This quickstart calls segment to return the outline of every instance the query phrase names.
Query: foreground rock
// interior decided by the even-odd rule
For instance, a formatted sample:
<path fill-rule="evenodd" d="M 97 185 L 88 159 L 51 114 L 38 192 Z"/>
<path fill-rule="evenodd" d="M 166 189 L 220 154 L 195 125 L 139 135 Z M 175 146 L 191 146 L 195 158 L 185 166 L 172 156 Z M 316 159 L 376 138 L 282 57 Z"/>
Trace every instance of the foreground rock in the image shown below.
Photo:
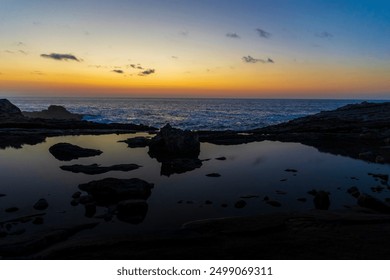
<path fill-rule="evenodd" d="M 184 131 L 179 129 L 173 128 L 168 124 L 164 126 L 156 136 L 150 140 L 149 147 L 149 153 L 152 157 L 161 158 L 179 158 L 184 157 L 193 158 L 197 158 L 200 152 L 200 144 L 198 136 L 195 132 L 188 131 Z"/>
<path fill-rule="evenodd" d="M 83 117 L 83 115 L 69 112 L 65 107 L 56 105 L 50 105 L 47 110 L 43 110 L 38 112 L 23 112 L 23 116 L 30 118 L 50 119 L 65 120 L 74 120 L 81 121 Z"/>
<path fill-rule="evenodd" d="M 90 149 L 84 148 L 74 145 L 67 143 L 57 143 L 49 148 L 49 152 L 57 159 L 61 161 L 69 161 L 75 159 L 77 159 L 83 157 L 89 157 L 96 156 L 102 154 L 102 151 L 94 149 Z"/>
<path fill-rule="evenodd" d="M 90 175 L 100 174 L 105 173 L 111 171 L 125 171 L 123 172 L 134 170 L 139 168 L 142 166 L 135 164 L 120 164 L 116 165 L 108 166 L 107 167 L 98 165 L 99 164 L 84 165 L 74 164 L 76 165 L 65 166 L 61 166 L 59 167 L 63 170 L 68 171 L 75 173 L 82 173 Z"/>
<path fill-rule="evenodd" d="M 110 202 L 121 201 L 127 199 L 146 199 L 151 195 L 151 190 L 154 186 L 154 185 L 138 178 L 126 179 L 109 178 L 105 178 L 100 180 L 94 181 L 84 184 L 80 184 L 79 187 L 80 190 L 85 191 L 93 197 L 96 201 L 105 203 L 106 202 Z"/>

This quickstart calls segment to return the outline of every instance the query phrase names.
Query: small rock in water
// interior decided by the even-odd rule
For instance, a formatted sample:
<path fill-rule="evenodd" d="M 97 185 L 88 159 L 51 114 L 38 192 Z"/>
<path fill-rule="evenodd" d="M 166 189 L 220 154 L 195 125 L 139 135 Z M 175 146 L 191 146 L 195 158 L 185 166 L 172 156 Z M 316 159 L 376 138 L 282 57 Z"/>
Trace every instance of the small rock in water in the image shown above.
<path fill-rule="evenodd" d="M 82 193 L 78 191 L 74 193 L 73 192 L 72 198 L 80 198 L 80 197 Z"/>
<path fill-rule="evenodd" d="M 315 208 L 319 210 L 328 210 L 330 205 L 330 203 L 329 194 L 326 192 L 324 191 L 320 191 L 316 193 L 316 194 L 313 201 L 314 201 Z"/>
<path fill-rule="evenodd" d="M 205 203 L 207 205 L 211 205 L 213 202 L 209 200 L 206 200 Z"/>
<path fill-rule="evenodd" d="M 279 181 L 283 182 L 287 181 L 287 179 L 282 179 Z"/>
<path fill-rule="evenodd" d="M 180 200 L 176 203 L 181 204 L 183 203 L 183 200 Z"/>
<path fill-rule="evenodd" d="M 228 204 L 224 203 L 222 204 L 221 205 L 222 208 L 227 208 L 228 206 Z"/>
<path fill-rule="evenodd" d="M 34 204 L 33 208 L 37 210 L 45 210 L 49 206 L 47 201 L 44 199 L 40 199 Z"/>
<path fill-rule="evenodd" d="M 295 173 L 299 171 L 295 169 L 291 169 L 289 168 L 290 169 L 285 169 L 285 172 L 290 172 Z"/>
<path fill-rule="evenodd" d="M 269 201 L 269 197 L 267 196 L 265 196 L 263 200 L 265 201 Z"/>
<path fill-rule="evenodd" d="M 373 178 L 377 178 L 383 180 L 384 182 L 388 182 L 389 178 L 389 175 L 385 174 L 379 174 L 369 173 L 367 174 L 373 177 Z"/>
<path fill-rule="evenodd" d="M 17 207 L 8 207 L 10 208 L 6 208 L 5 211 L 5 212 L 10 213 L 18 211 L 20 209 Z"/>
<path fill-rule="evenodd" d="M 297 200 L 301 202 L 305 202 L 308 200 L 305 198 L 298 198 Z"/>
<path fill-rule="evenodd" d="M 4 194 L 0 194 L 0 198 L 1 197 L 7 196 Z"/>
<path fill-rule="evenodd" d="M 240 200 L 236 202 L 234 206 L 236 207 L 234 208 L 239 208 L 237 209 L 243 208 L 245 207 L 247 203 L 243 200 Z"/>
<path fill-rule="evenodd" d="M 193 204 L 195 202 L 193 201 L 186 201 L 187 204 Z"/>
<path fill-rule="evenodd" d="M 269 199 L 266 203 L 270 205 L 270 206 L 277 207 L 281 207 L 281 203 L 277 201 L 270 200 Z"/>
<path fill-rule="evenodd" d="M 219 157 L 215 159 L 218 160 L 222 161 L 226 160 L 226 157 L 222 156 L 224 157 Z"/>
<path fill-rule="evenodd" d="M 209 173 L 211 174 L 206 174 L 207 177 L 220 177 L 222 176 L 218 173 Z"/>
<path fill-rule="evenodd" d="M 239 197 L 243 199 L 260 198 L 259 197 L 259 195 L 245 195 L 243 196 Z"/>

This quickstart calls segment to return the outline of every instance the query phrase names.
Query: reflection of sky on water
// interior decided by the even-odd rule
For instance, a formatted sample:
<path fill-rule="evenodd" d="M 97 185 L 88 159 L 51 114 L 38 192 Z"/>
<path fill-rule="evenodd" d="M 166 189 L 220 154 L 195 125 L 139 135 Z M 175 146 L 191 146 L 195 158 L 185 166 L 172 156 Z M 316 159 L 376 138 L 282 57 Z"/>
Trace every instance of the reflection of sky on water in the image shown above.
<path fill-rule="evenodd" d="M 49 227 L 96 221 L 102 221 L 97 229 L 102 233 L 168 229 L 179 228 L 181 224 L 192 220 L 228 216 L 252 215 L 274 211 L 297 211 L 313 209 L 312 197 L 306 193 L 312 189 L 325 190 L 331 193 L 331 209 L 341 209 L 346 205 L 356 205 L 355 199 L 345 192 L 350 186 L 357 186 L 362 192 L 372 193 L 370 188 L 381 184 L 366 173 L 370 172 L 390 174 L 390 166 L 369 163 L 344 157 L 321 153 L 314 148 L 294 143 L 284 143 L 267 141 L 233 146 L 218 146 L 202 142 L 200 159 L 211 159 L 204 162 L 201 168 L 182 174 L 175 174 L 168 177 L 159 175 L 161 164 L 147 155 L 148 148 L 127 148 L 127 144 L 116 141 L 145 134 L 128 135 L 72 136 L 48 138 L 46 142 L 33 146 L 26 145 L 21 149 L 8 149 L 0 151 L 0 174 L 2 179 L 0 191 L 8 196 L 0 198 L 0 221 L 37 213 L 32 207 L 38 199 L 45 198 L 50 203 L 44 218 L 44 225 L 37 226 L 30 223 L 19 225 L 31 232 Z M 149 207 L 144 220 L 140 225 L 132 225 L 121 222 L 115 217 L 110 221 L 106 222 L 96 217 L 105 213 L 107 209 L 99 206 L 94 218 L 85 218 L 83 205 L 71 206 L 72 194 L 77 191 L 79 184 L 108 177 L 123 178 L 140 178 L 155 185 L 147 202 Z M 66 162 L 57 161 L 47 150 L 50 146 L 60 142 L 67 142 L 84 147 L 103 150 L 103 155 Z M 128 172 L 114 171 L 98 175 L 77 174 L 61 170 L 59 165 L 99 163 L 105 166 L 124 163 L 135 163 L 144 167 Z M 256 195 L 260 198 L 246 199 L 247 205 L 242 209 L 236 209 L 233 204 L 245 195 Z M 283 207 L 275 208 L 262 201 L 265 196 L 280 202 Z M 3 209 L 16 205 L 20 210 L 14 213 L 5 213 Z M 383 199 L 390 195 L 386 189 L 381 193 L 373 195 Z M 204 175 L 214 172 L 221 173 L 221 178 L 211 178 Z M 297 169 L 298 173 L 286 172 L 287 168 Z M 305 203 L 296 200 L 303 197 L 308 198 Z M 226 160 L 222 161 L 214 159 L 225 155 Z M 287 192 L 283 196 L 275 191 Z M 204 204 L 208 199 L 213 204 Z M 229 206 L 225 208 L 220 205 L 225 203 Z M 356 176 L 359 180 L 351 179 Z"/>

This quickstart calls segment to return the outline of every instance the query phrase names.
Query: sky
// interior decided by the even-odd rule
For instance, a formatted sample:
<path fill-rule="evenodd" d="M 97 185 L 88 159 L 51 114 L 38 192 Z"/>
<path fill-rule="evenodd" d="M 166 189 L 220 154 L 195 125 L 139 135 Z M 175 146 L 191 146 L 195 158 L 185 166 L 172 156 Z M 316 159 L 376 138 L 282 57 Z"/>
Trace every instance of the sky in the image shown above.
<path fill-rule="evenodd" d="M 7 96 L 123 96 L 146 97 L 203 97 L 314 98 L 359 98 L 390 99 L 390 1 L 366 0 L 325 1 L 321 0 L 104 0 L 0 0 L 0 95 Z"/>

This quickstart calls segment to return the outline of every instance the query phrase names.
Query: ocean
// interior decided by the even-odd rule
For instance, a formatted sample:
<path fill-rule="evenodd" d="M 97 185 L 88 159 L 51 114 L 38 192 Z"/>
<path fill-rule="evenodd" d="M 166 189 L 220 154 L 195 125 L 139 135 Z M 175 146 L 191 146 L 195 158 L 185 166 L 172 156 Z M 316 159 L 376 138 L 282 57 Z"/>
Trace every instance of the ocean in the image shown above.
<path fill-rule="evenodd" d="M 317 113 L 326 110 L 332 110 L 348 104 L 361 102 L 364 100 L 300 99 L 196 99 L 172 98 L 167 99 L 147 98 L 75 98 L 69 97 L 65 98 L 53 97 L 49 98 L 13 97 L 8 99 L 24 111 L 37 111 L 45 109 L 50 105 L 63 105 L 71 112 L 85 115 L 85 120 L 106 123 L 113 122 L 143 124 L 159 128 L 168 123 L 175 127 L 192 130 L 247 130 L 266 126 Z"/>

